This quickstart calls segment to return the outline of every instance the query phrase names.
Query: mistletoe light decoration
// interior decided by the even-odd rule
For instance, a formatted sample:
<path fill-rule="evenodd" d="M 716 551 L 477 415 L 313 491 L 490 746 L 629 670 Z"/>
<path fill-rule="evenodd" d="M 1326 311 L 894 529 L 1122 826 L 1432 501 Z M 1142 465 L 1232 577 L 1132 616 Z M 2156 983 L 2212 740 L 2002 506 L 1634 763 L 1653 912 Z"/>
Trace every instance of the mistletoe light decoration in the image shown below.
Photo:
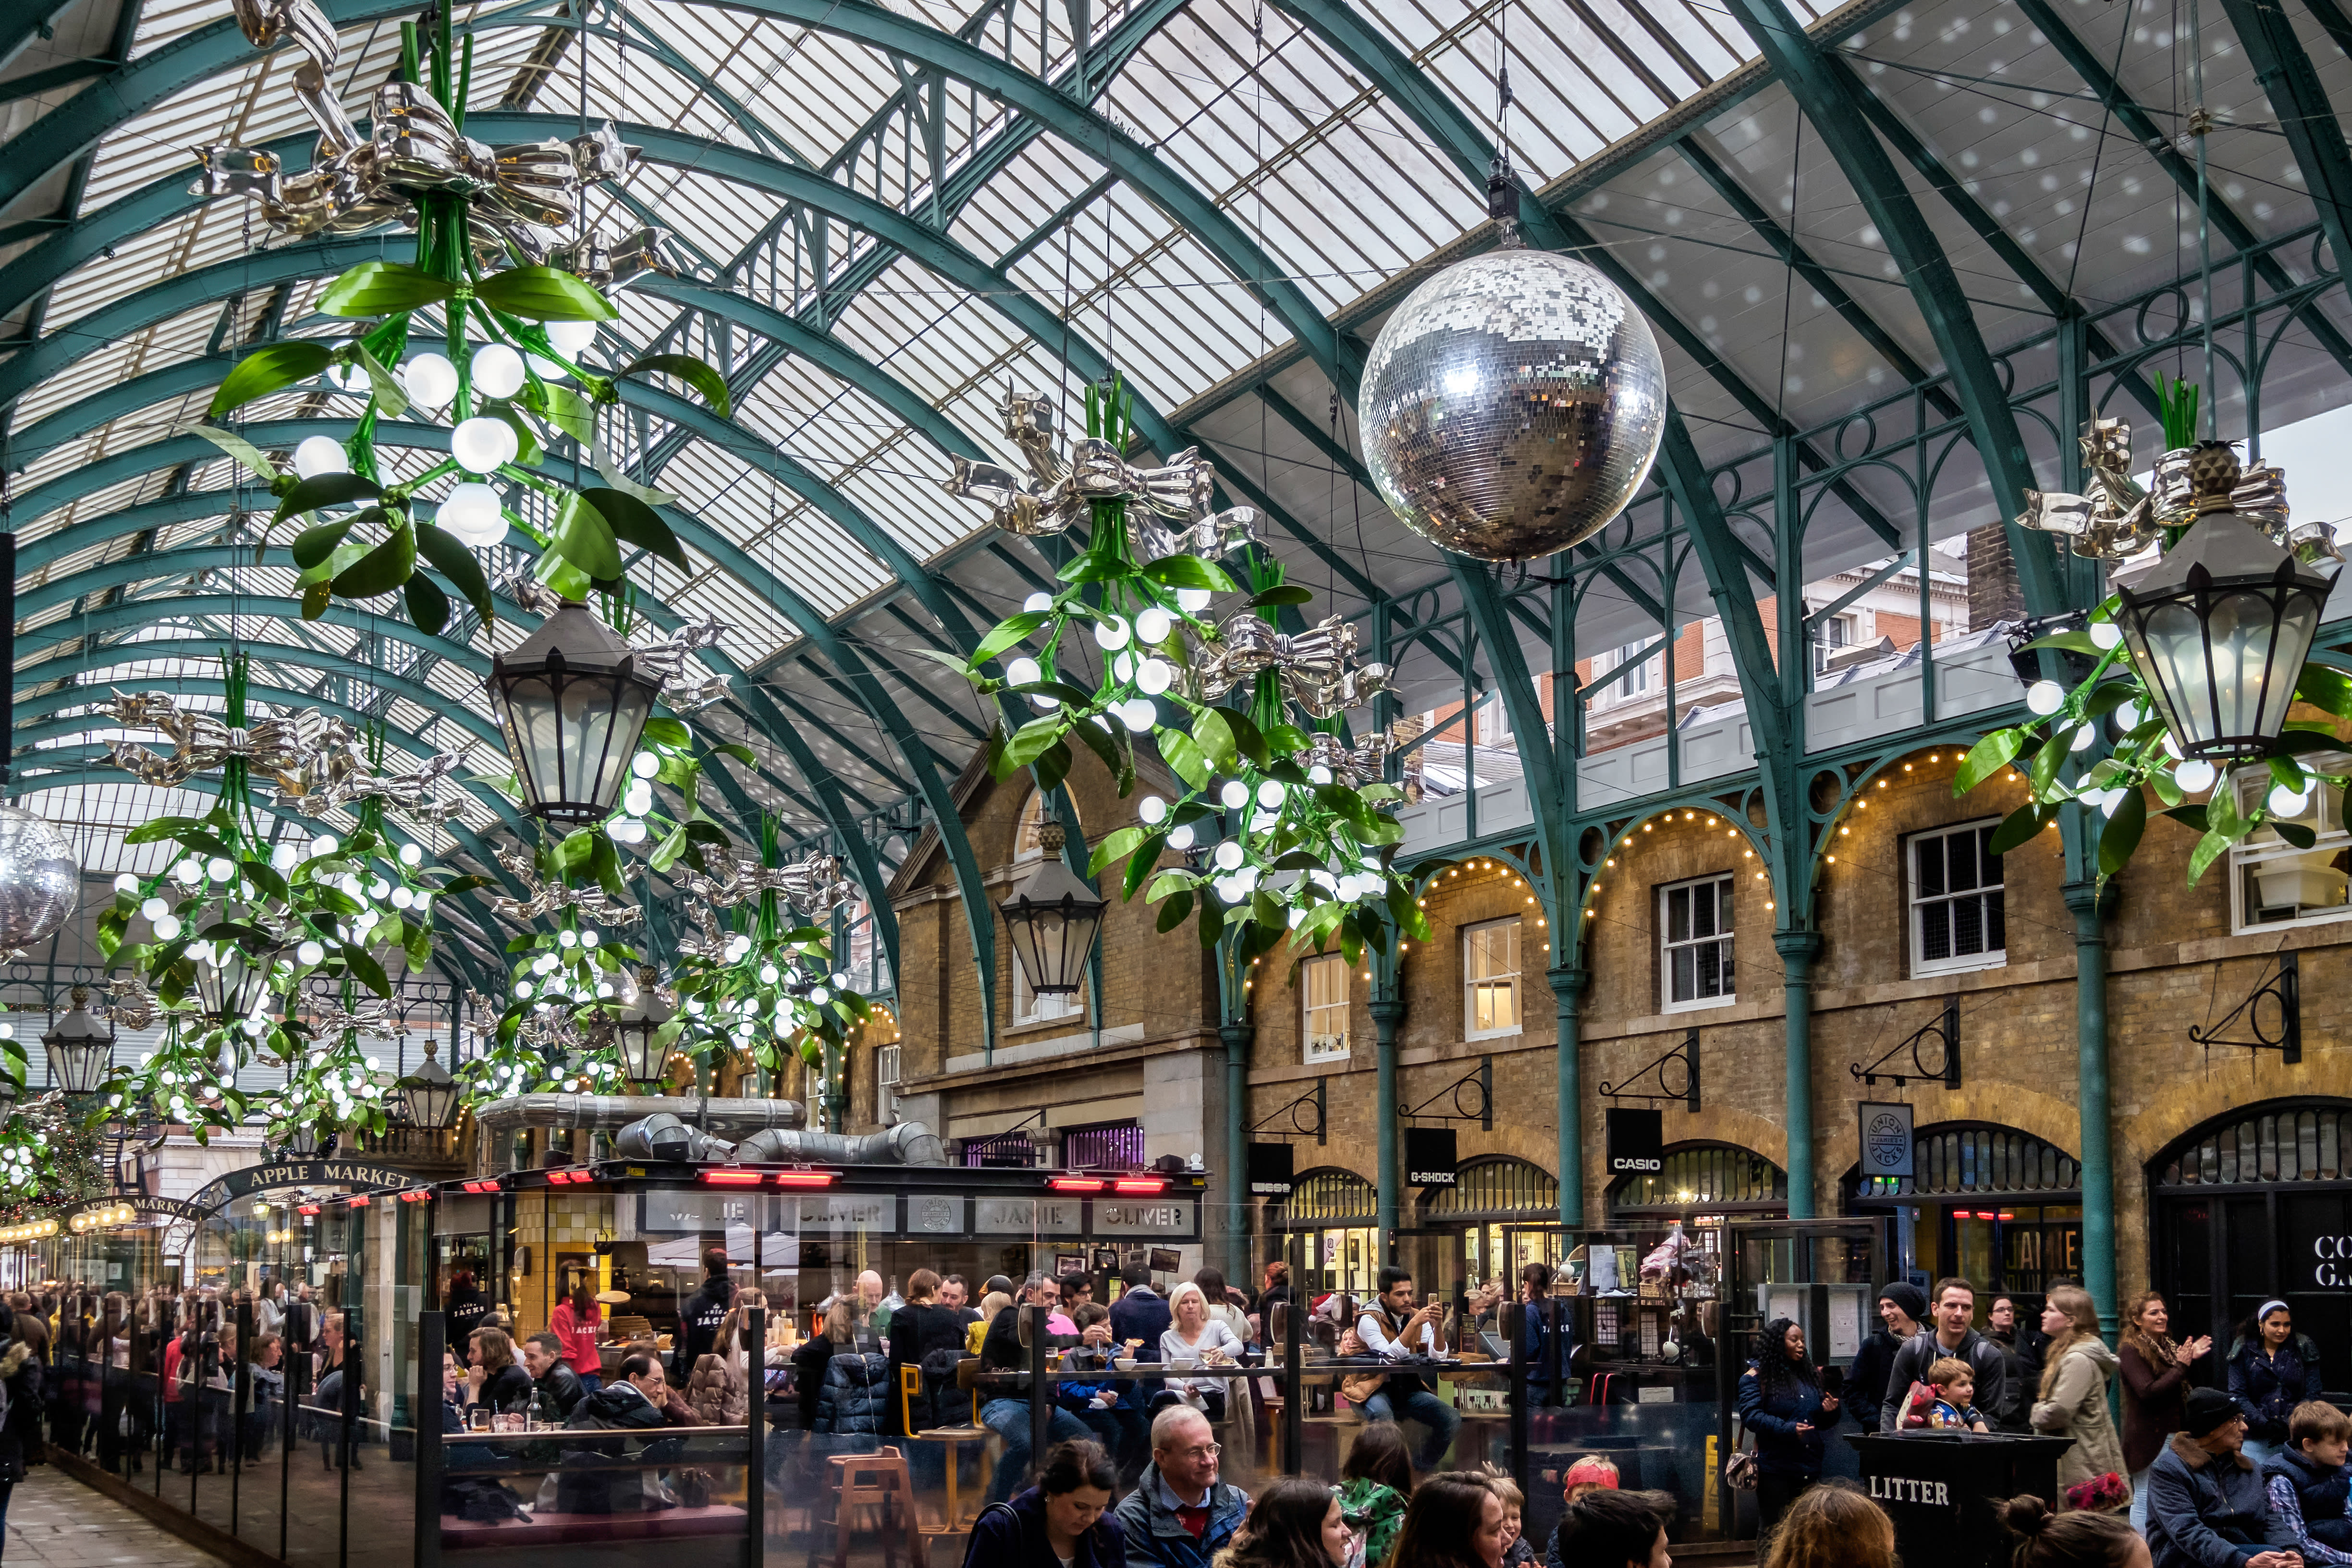
<path fill-rule="evenodd" d="M 116 1067 L 101 1091 L 106 1109 L 147 1104 L 205 1134 L 242 1121 L 251 1106 L 236 1084 L 240 1067 L 260 1056 L 290 1067 L 313 1054 L 312 1030 L 298 1016 L 273 1016 L 280 998 L 311 975 L 390 995 L 386 959 L 396 952 L 412 970 L 426 967 L 433 953 L 432 908 L 437 898 L 479 886 L 484 879 L 427 867 L 417 843 L 395 846 L 384 830 L 382 795 L 360 797 L 348 839 L 322 834 L 303 844 L 267 841 L 252 802 L 252 768 L 285 763 L 282 738 L 320 730 L 315 714 L 268 719 L 248 711 L 247 658 L 225 655 L 226 699 L 223 719 L 207 722 L 228 739 L 209 750 L 182 744 L 180 779 L 217 765 L 221 780 L 215 807 L 202 817 L 162 816 L 129 832 L 127 844 L 166 843 L 177 850 L 163 869 L 143 879 L 129 872 L 116 879 L 114 901 L 100 915 L 97 940 L 104 956 L 126 960 L 139 986 L 127 996 L 118 983 L 116 1004 L 163 1026 L 163 1037 L 136 1068 Z M 174 711 L 167 700 L 149 695 L 117 700 L 117 716 L 151 723 Z M 149 940 L 123 946 L 140 919 Z M 370 753 L 382 758 L 381 731 L 369 737 Z M 130 767 L 152 755 L 132 745 Z M 257 749 L 255 734 L 281 738 Z"/>
<path fill-rule="evenodd" d="M 1355 628 L 1336 615 L 1296 636 L 1277 631 L 1278 611 L 1313 600 L 1255 546 L 1251 512 L 1213 512 L 1214 469 L 1190 448 L 1163 468 L 1135 468 L 1122 456 L 1132 433 L 1131 398 L 1116 384 L 1087 391 L 1087 434 L 1065 463 L 1055 451 L 1050 406 L 1043 394 L 1017 394 L 1005 405 L 1005 431 L 1027 458 L 1030 479 L 960 458 L 947 491 L 989 504 L 996 527 L 1028 536 L 1064 534 L 1083 514 L 1091 521 L 1087 546 L 1060 569 L 1061 591 L 1037 596 L 987 634 L 961 670 L 983 691 L 1024 698 L 1041 715 L 992 740 L 988 763 L 999 779 L 1025 765 L 1050 789 L 1069 772 L 1073 740 L 1097 753 L 1125 796 L 1135 787 L 1134 737 L 1148 736 L 1186 792 L 1172 803 L 1149 795 L 1139 804 L 1140 825 L 1111 832 L 1092 850 L 1092 871 L 1118 868 L 1123 897 L 1145 890 L 1164 932 L 1195 914 L 1204 947 L 1232 928 L 1259 950 L 1288 930 L 1296 945 L 1312 947 L 1336 936 L 1350 961 L 1386 940 L 1375 901 L 1410 935 L 1425 936 L 1425 919 L 1387 862 L 1403 830 L 1386 813 L 1402 793 L 1379 780 L 1389 741 L 1381 735 L 1352 748 L 1335 731 L 1341 713 L 1386 689 L 1386 668 L 1358 663 Z M 1247 608 L 1219 624 L 1203 616 L 1214 595 L 1238 589 L 1217 559 L 1240 552 L 1252 596 Z M 1088 634 L 1101 658 L 1101 677 L 1090 685 L 1066 668 Z M 1167 851 L 1185 853 L 1187 864 L 1154 872 Z M 1310 732 L 1288 721 L 1294 706 L 1316 727 Z M 1005 657 L 1037 637 L 1036 652 Z M 983 670 L 1003 658 L 1001 679 Z"/>
<path fill-rule="evenodd" d="M 289 37 L 309 58 L 294 71 L 294 95 L 321 133 L 311 171 L 287 176 L 269 153 L 225 146 L 201 147 L 196 195 L 247 197 L 279 236 L 353 231 L 396 220 L 417 230 L 415 262 L 363 261 L 331 282 L 312 309 L 324 315 L 377 322 L 350 342 L 287 341 L 262 347 L 240 360 L 212 399 L 206 417 L 215 421 L 258 398 L 324 374 L 368 403 L 349 439 L 306 439 L 289 469 L 229 430 L 200 425 L 200 432 L 261 477 L 279 500 L 268 526 L 340 511 L 302 530 L 291 543 L 304 616 L 316 618 L 334 597 L 361 601 L 399 592 L 418 628 L 437 635 L 449 621 L 450 599 L 419 560 L 472 604 L 484 624 L 495 617 L 487 579 L 471 548 L 500 543 L 514 527 L 538 548 L 537 577 L 567 600 L 619 589 L 625 542 L 688 570 L 688 557 L 655 509 L 673 498 L 625 478 L 598 438 L 601 412 L 616 402 L 621 379 L 656 374 L 674 376 L 729 416 L 725 379 L 703 360 L 673 353 L 642 356 L 603 376 L 576 363 L 616 310 L 601 290 L 657 263 L 657 230 L 608 238 L 585 224 L 585 190 L 625 176 L 638 157 L 611 129 L 563 142 L 490 148 L 463 134 L 474 39 L 456 37 L 446 8 L 404 25 L 400 77 L 376 92 L 369 138 L 362 140 L 330 89 L 338 49 L 335 30 L 312 0 L 236 0 L 239 26 L 257 47 Z M 374 444 L 380 421 L 446 412 L 450 455 L 407 481 L 390 481 Z M 545 451 L 561 436 L 583 447 L 604 484 L 575 489 L 539 470 Z M 539 493 L 553 522 L 542 532 L 509 510 L 493 479 Z M 430 309 L 441 318 L 443 345 L 403 363 L 415 313 Z M 551 230 L 571 222 L 579 231 L 567 239 Z"/>
<path fill-rule="evenodd" d="M 2100 813 L 2096 871 L 2103 880 L 2124 868 L 2145 834 L 2151 792 L 2162 813 L 2198 832 L 2186 879 L 2193 886 L 2221 853 L 2264 829 L 2294 848 L 2312 849 L 2316 835 L 2303 820 L 2316 796 L 2334 799 L 2338 822 L 2347 774 L 2318 758 L 2343 753 L 2338 721 L 2352 719 L 2352 679 L 2306 658 L 2323 605 L 2344 560 L 2325 524 L 2291 522 L 2282 472 L 2268 465 L 2242 466 L 2230 443 L 2195 440 L 2197 388 L 2161 384 L 2167 450 L 2157 461 L 2150 490 L 2130 478 L 2131 431 L 2122 420 L 2096 419 L 2080 443 L 2096 489 L 2092 496 L 2031 493 L 2020 526 L 2070 538 L 2074 553 L 2116 566 L 2116 590 L 2070 628 L 2035 639 L 2020 651 L 2051 649 L 2089 668 L 2070 688 L 2052 679 L 2034 681 L 2026 695 L 2034 721 L 1990 731 L 1969 752 L 1955 778 L 1957 795 L 2012 767 L 2027 783 L 2031 799 L 2003 820 L 1990 844 L 1996 854 L 2024 845 L 2074 800 Z M 2289 718 L 2293 701 L 2318 710 L 2324 717 Z"/>

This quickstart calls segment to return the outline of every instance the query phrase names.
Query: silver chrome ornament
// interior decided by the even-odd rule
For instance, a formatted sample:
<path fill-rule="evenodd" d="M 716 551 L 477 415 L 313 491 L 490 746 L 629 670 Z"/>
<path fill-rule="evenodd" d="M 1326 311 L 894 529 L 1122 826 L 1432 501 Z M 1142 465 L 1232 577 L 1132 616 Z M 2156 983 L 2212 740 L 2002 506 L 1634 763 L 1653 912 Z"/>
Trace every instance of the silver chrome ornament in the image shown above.
<path fill-rule="evenodd" d="M 80 870 L 68 839 L 56 826 L 16 805 L 0 805 L 0 950 L 16 950 L 42 941 L 58 931 L 74 912 L 79 903 Z"/>
<path fill-rule="evenodd" d="M 1599 270 L 1572 257 L 1517 247 L 1506 219 L 1502 248 L 1452 265 L 1413 290 L 1384 325 L 1367 360 L 1359 403 L 1366 462 L 1380 495 L 1411 530 L 1450 551 L 1490 561 L 1528 560 L 1567 549 L 1595 533 L 1623 510 L 1649 472 L 1664 431 L 1667 397 L 1663 362 L 1647 321 Z"/>

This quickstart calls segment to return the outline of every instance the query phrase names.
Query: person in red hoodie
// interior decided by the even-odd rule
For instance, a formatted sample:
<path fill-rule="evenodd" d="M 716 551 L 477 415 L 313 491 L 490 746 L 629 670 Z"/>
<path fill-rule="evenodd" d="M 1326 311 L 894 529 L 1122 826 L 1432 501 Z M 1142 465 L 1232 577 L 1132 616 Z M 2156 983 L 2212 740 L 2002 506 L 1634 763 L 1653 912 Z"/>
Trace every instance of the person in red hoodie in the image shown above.
<path fill-rule="evenodd" d="M 603 1324 L 603 1310 L 584 1276 L 577 1280 L 569 1295 L 556 1305 L 551 1316 L 550 1329 L 563 1343 L 562 1360 L 579 1377 L 583 1393 L 593 1393 L 601 1388 L 601 1358 L 597 1346 Z"/>

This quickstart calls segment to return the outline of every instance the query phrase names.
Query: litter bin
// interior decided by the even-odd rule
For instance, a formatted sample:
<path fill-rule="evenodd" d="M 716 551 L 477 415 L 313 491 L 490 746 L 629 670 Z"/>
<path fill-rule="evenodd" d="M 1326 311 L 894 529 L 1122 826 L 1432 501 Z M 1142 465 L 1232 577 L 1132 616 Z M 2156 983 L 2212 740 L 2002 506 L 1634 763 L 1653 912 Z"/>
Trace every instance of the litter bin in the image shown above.
<path fill-rule="evenodd" d="M 1895 1521 L 1898 1552 L 1906 1568 L 2006 1568 L 2012 1541 L 2000 1526 L 1999 1506 L 2011 1497 L 2032 1493 L 2053 1503 L 2058 1500 L 2057 1462 L 2074 1439 L 2053 1436 L 1937 1431 L 1846 1434 L 1857 1453 L 1862 1486 Z"/>

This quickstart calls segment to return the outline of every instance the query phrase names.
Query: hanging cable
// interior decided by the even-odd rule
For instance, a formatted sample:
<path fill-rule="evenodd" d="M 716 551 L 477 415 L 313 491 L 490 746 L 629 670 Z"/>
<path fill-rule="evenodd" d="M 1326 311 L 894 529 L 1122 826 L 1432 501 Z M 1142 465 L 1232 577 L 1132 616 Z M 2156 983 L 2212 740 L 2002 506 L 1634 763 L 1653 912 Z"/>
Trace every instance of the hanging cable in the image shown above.
<path fill-rule="evenodd" d="M 2200 279 L 2204 395 L 2209 439 L 2217 439 L 2220 396 L 2214 357 L 2212 271 L 2210 236 L 2210 188 L 2207 153 L 2208 135 L 2214 122 L 2204 100 L 2200 16 L 2198 0 L 2189 0 L 2189 71 L 2192 104 L 2187 128 L 2194 142 L 2196 157 L 2198 237 Z"/>

